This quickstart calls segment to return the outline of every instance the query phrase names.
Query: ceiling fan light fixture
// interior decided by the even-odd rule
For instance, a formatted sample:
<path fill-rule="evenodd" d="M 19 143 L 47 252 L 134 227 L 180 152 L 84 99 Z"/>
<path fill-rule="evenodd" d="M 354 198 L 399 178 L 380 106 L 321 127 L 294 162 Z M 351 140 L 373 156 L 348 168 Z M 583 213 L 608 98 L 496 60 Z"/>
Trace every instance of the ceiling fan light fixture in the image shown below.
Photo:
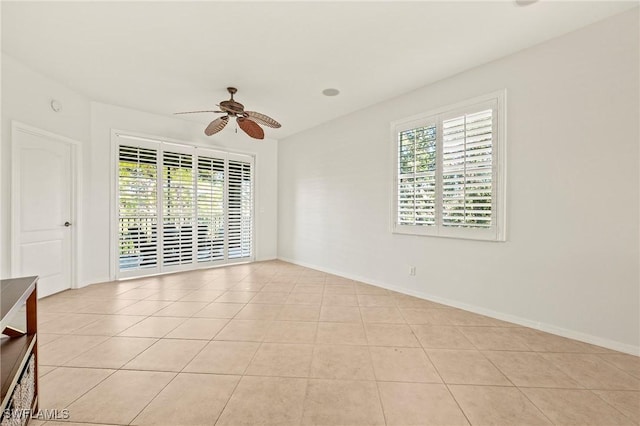
<path fill-rule="evenodd" d="M 339 95 L 340 91 L 338 89 L 334 88 L 327 88 L 322 91 L 322 94 L 326 96 L 331 97 Z"/>
<path fill-rule="evenodd" d="M 210 113 L 221 113 L 226 115 L 215 119 L 208 125 L 204 131 L 205 135 L 210 136 L 221 131 L 227 124 L 230 117 L 234 117 L 239 127 L 250 137 L 256 139 L 264 139 L 264 132 L 260 125 L 273 128 L 281 128 L 280 123 L 268 116 L 254 111 L 245 111 L 244 105 L 234 100 L 234 94 L 237 93 L 237 89 L 233 87 L 228 87 L 227 90 L 230 95 L 230 99 L 221 102 L 217 105 L 221 110 L 206 110 L 192 111 L 173 113 L 176 114 Z"/>

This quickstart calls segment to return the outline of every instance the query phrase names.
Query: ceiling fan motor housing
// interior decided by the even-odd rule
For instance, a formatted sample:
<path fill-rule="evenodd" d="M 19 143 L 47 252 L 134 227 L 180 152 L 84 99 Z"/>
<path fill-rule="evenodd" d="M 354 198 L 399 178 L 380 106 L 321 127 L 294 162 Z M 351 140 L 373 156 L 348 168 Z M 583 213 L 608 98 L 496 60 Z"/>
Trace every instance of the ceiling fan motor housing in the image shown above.
<path fill-rule="evenodd" d="M 219 105 L 221 110 L 228 113 L 232 115 L 236 115 L 241 114 L 244 112 L 244 105 L 240 103 L 233 100 L 229 100 L 225 101 L 221 101 Z"/>

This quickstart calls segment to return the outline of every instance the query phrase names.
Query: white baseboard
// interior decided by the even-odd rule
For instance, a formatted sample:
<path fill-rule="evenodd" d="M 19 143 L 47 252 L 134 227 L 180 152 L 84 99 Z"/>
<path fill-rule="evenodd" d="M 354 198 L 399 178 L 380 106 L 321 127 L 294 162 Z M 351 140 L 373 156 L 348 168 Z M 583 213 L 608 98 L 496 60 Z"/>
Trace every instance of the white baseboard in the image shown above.
<path fill-rule="evenodd" d="M 572 330 L 513 315 L 491 310 L 481 307 L 464 303 L 417 291 L 413 291 L 405 288 L 399 287 L 365 277 L 359 276 L 313 264 L 279 256 L 278 259 L 287 262 L 313 269 L 380 287 L 400 293 L 417 297 L 445 305 L 520 325 L 568 338 L 637 356 L 640 356 L 640 346 L 631 345 L 593 335 Z"/>

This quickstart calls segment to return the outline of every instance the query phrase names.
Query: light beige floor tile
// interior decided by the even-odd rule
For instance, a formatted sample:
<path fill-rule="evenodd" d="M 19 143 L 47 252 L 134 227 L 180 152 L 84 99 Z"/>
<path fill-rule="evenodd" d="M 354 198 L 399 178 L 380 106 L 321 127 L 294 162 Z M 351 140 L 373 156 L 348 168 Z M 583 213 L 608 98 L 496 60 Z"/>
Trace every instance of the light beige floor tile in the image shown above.
<path fill-rule="evenodd" d="M 120 333 L 119 336 L 132 337 L 151 337 L 160 338 L 166 335 L 181 324 L 186 321 L 186 318 L 162 317 L 148 317 Z"/>
<path fill-rule="evenodd" d="M 240 379 L 238 376 L 223 376 L 219 375 L 180 373 L 168 384 L 134 420 L 131 424 L 136 425 L 214 425 Z"/>
<path fill-rule="evenodd" d="M 375 286 L 367 284 L 356 282 L 355 287 L 357 294 L 362 295 L 375 295 L 388 296 L 391 294 L 388 290 Z"/>
<path fill-rule="evenodd" d="M 434 302 L 428 300 L 422 299 L 416 297 L 405 295 L 395 295 L 393 296 L 397 306 L 400 308 L 413 309 L 432 309 L 447 308 L 447 306 Z"/>
<path fill-rule="evenodd" d="M 495 385 L 506 386 L 512 386 L 512 384 L 483 354 L 475 350 L 458 350 L 436 349 L 430 349 L 426 351 L 444 381 L 449 384 Z"/>
<path fill-rule="evenodd" d="M 189 318 L 184 322 L 165 336 L 165 338 L 174 339 L 196 339 L 209 340 L 213 339 L 222 328 L 228 323 L 229 319 L 197 318 Z"/>
<path fill-rule="evenodd" d="M 70 420 L 82 422 L 122 424 L 129 424 L 136 416 L 173 378 L 176 373 L 131 371 L 118 370 L 90 391 L 69 406 Z"/>
<path fill-rule="evenodd" d="M 366 335 L 369 345 L 376 346 L 394 346 L 421 347 L 411 328 L 405 324 L 369 324 L 365 324 Z"/>
<path fill-rule="evenodd" d="M 38 364 L 38 377 L 41 378 L 45 376 L 51 372 L 58 368 L 59 367 L 52 366 L 48 366 Z"/>
<path fill-rule="evenodd" d="M 322 304 L 325 306 L 358 306 L 358 302 L 357 298 L 355 294 L 335 294 L 325 293 L 323 296 L 323 300 Z"/>
<path fill-rule="evenodd" d="M 556 367 L 550 362 L 541 357 L 538 353 L 528 352 L 503 352 L 488 351 L 484 353 L 495 366 L 513 383 L 517 386 L 562 388 L 580 388 L 580 385 Z"/>
<path fill-rule="evenodd" d="M 108 339 L 108 336 L 84 336 L 66 335 L 38 348 L 38 353 L 39 363 L 43 365 L 58 366 L 62 366 L 71 359 L 87 351 Z"/>
<path fill-rule="evenodd" d="M 321 306 L 323 298 L 323 293 L 311 293 L 295 292 L 288 295 L 286 302 L 287 305 L 306 305 Z"/>
<path fill-rule="evenodd" d="M 60 410 L 66 408 L 73 402 L 106 378 L 116 370 L 81 368 L 75 368 L 59 367 L 39 380 L 39 405 L 41 409 Z"/>
<path fill-rule="evenodd" d="M 123 369 L 134 370 L 165 371 L 172 371 L 179 372 L 188 364 L 192 361 L 197 354 L 205 347 L 206 342 L 199 340 L 190 340 L 178 339 L 174 340 L 168 339 L 161 339 L 125 365 Z"/>
<path fill-rule="evenodd" d="M 246 341 L 261 342 L 270 326 L 272 322 L 263 320 L 239 320 L 233 319 L 216 335 L 215 340 Z"/>
<path fill-rule="evenodd" d="M 314 293 L 323 294 L 324 292 L 325 285 L 323 284 L 297 284 L 292 290 L 293 293 Z"/>
<path fill-rule="evenodd" d="M 82 367 L 105 368 L 119 369 L 138 355 L 155 343 L 158 339 L 152 338 L 124 337 L 112 337 L 78 356 L 71 359 L 64 365 L 75 367 Z"/>
<path fill-rule="evenodd" d="M 525 340 L 521 338 L 518 334 L 513 333 L 514 328 L 506 327 L 470 327 L 459 327 L 459 329 L 472 344 L 481 350 L 502 350 L 525 351 L 531 350 L 526 344 Z"/>
<path fill-rule="evenodd" d="M 50 343 L 66 335 L 62 334 L 52 334 L 42 333 L 38 332 L 37 336 L 38 346 L 41 347 Z"/>
<path fill-rule="evenodd" d="M 311 364 L 311 371 L 310 376 L 316 378 L 335 379 L 358 380 L 374 380 L 375 378 L 368 348 L 364 346 L 340 345 L 316 345 L 313 352 L 313 360 Z"/>
<path fill-rule="evenodd" d="M 265 283 L 242 282 L 237 284 L 230 288 L 228 289 L 231 291 L 242 291 L 257 292 L 261 291 L 264 287 Z"/>
<path fill-rule="evenodd" d="M 395 307 L 395 301 L 391 296 L 370 294 L 357 294 L 358 303 L 359 307 L 374 307 L 378 306 Z"/>
<path fill-rule="evenodd" d="M 377 380 L 382 381 L 414 382 L 437 383 L 443 383 L 433 365 L 425 354 L 422 348 L 392 347 L 370 347 L 370 351 Z"/>
<path fill-rule="evenodd" d="M 496 319 L 459 309 L 450 308 L 443 311 L 452 325 L 467 326 L 484 326 L 507 327 L 520 327 L 515 324 L 509 323 Z"/>
<path fill-rule="evenodd" d="M 83 335 L 99 335 L 114 336 L 146 318 L 145 316 L 121 315 L 107 315 L 88 325 L 77 330 L 72 334 Z"/>
<path fill-rule="evenodd" d="M 258 304 L 254 303 L 249 303 L 233 318 L 237 319 L 258 320 L 275 320 L 279 313 L 283 307 L 283 305 Z"/>
<path fill-rule="evenodd" d="M 552 363 L 583 387 L 589 389 L 628 390 L 640 391 L 640 380 L 624 372 L 608 363 L 601 358 L 594 354 L 569 354 L 543 353 L 541 356 Z"/>
<path fill-rule="evenodd" d="M 193 317 L 198 318 L 202 317 L 205 318 L 232 318 L 246 305 L 235 303 L 223 303 L 213 302 L 204 307 L 204 308 L 193 315 Z"/>
<path fill-rule="evenodd" d="M 422 346 L 426 349 L 475 349 L 474 345 L 461 333 L 457 327 L 449 326 L 427 325 L 412 325 L 411 327 Z"/>
<path fill-rule="evenodd" d="M 609 404 L 617 409 L 624 414 L 635 423 L 640 424 L 640 392 L 634 391 L 605 391 L 597 390 L 593 392 Z"/>
<path fill-rule="evenodd" d="M 627 354 L 619 353 L 609 353 L 607 354 L 599 354 L 598 356 L 602 359 L 637 378 L 640 378 L 640 357 Z"/>
<path fill-rule="evenodd" d="M 184 369 L 185 372 L 204 373 L 231 374 L 242 375 L 253 358 L 260 345 L 259 343 L 249 342 L 212 341 L 208 343 Z"/>
<path fill-rule="evenodd" d="M 350 284 L 340 285 L 336 285 L 328 283 L 325 286 L 324 293 L 325 297 L 333 295 L 353 295 L 357 306 L 357 300 L 355 297 L 355 287 Z"/>
<path fill-rule="evenodd" d="M 537 407 L 532 404 L 517 388 L 511 387 L 479 386 L 456 385 L 449 388 L 456 400 L 472 424 L 491 425 L 548 425 L 552 424 Z"/>
<path fill-rule="evenodd" d="M 317 322 L 284 321 L 273 321 L 270 328 L 269 328 L 264 337 L 264 342 L 297 343 L 314 343 L 316 334 Z"/>
<path fill-rule="evenodd" d="M 157 293 L 158 291 L 157 289 L 143 288 L 137 288 L 118 294 L 116 297 L 120 299 L 128 299 L 141 300 L 151 296 Z"/>
<path fill-rule="evenodd" d="M 246 370 L 245 375 L 271 376 L 284 377 L 308 377 L 313 351 L 313 345 L 305 344 L 263 343 L 257 352 Z"/>
<path fill-rule="evenodd" d="M 263 287 L 261 291 L 266 292 L 286 293 L 290 293 L 293 289 L 295 287 L 295 283 L 277 283 L 271 282 L 273 283 L 268 283 Z"/>
<path fill-rule="evenodd" d="M 284 378 L 244 376 L 237 387 L 227 404 L 216 425 L 296 425 L 300 423 L 305 392 L 307 384 L 307 379 L 295 378 Z"/>
<path fill-rule="evenodd" d="M 246 303 L 253 299 L 257 292 L 244 292 L 228 291 L 223 294 L 216 299 L 216 303 Z"/>
<path fill-rule="evenodd" d="M 286 301 L 289 293 L 279 292 L 263 292 L 261 291 L 255 295 L 255 297 L 251 299 L 251 303 L 258 304 L 284 304 Z"/>
<path fill-rule="evenodd" d="M 146 316 L 151 315 L 167 306 L 173 303 L 169 301 L 157 300 L 143 300 L 127 306 L 116 312 L 119 315 L 141 315 Z"/>
<path fill-rule="evenodd" d="M 179 301 L 184 302 L 212 302 L 225 292 L 222 290 L 196 290 L 179 299 Z"/>
<path fill-rule="evenodd" d="M 64 315 L 46 322 L 38 325 L 38 331 L 41 333 L 47 333 L 68 334 L 104 318 L 104 315 L 68 313 Z"/>
<path fill-rule="evenodd" d="M 133 304 L 137 303 L 137 300 L 121 299 L 108 299 L 106 300 L 96 300 L 95 301 L 87 300 L 86 305 L 78 310 L 79 313 L 106 314 L 113 314 L 124 308 Z"/>
<path fill-rule="evenodd" d="M 352 322 L 361 323 L 362 321 L 360 310 L 357 306 L 336 306 L 322 305 L 320 313 L 320 321 L 329 322 Z"/>
<path fill-rule="evenodd" d="M 335 344 L 358 345 L 366 345 L 367 341 L 363 325 L 359 323 L 346 323 L 324 322 L 319 322 L 317 332 L 316 343 L 321 344 Z"/>
<path fill-rule="evenodd" d="M 320 306 L 296 305 L 284 305 L 281 311 L 278 313 L 277 320 L 290 321 L 318 321 L 320 314 Z"/>
<path fill-rule="evenodd" d="M 616 425 L 631 425 L 633 422 L 589 390 L 559 389 L 545 389 L 523 388 L 521 389 L 534 404 L 555 424 L 568 425 L 596 425 L 600 426 L 605 425 L 609 426 Z"/>
<path fill-rule="evenodd" d="M 152 300 L 169 301 L 177 301 L 190 294 L 194 292 L 194 289 L 159 289 L 156 293 L 146 298 L 145 300 L 154 301 Z M 223 292 L 218 291 L 218 296 Z"/>
<path fill-rule="evenodd" d="M 362 319 L 365 323 L 381 323 L 400 324 L 404 324 L 405 321 L 400 312 L 396 307 L 362 307 L 360 308 Z"/>
<path fill-rule="evenodd" d="M 354 381 L 310 379 L 304 404 L 304 410 L 302 424 L 307 425 L 384 425 L 385 421 L 375 382 L 371 381 Z"/>
<path fill-rule="evenodd" d="M 166 307 L 154 313 L 153 316 L 174 317 L 192 317 L 196 313 L 205 307 L 209 303 L 205 302 L 183 302 L 179 301 L 177 302 L 173 302 Z"/>
<path fill-rule="evenodd" d="M 452 308 L 417 308 L 413 309 L 409 308 L 400 308 L 408 323 L 413 324 L 423 324 L 443 326 L 452 326 L 451 314 Z"/>
<path fill-rule="evenodd" d="M 458 406 L 445 386 L 440 384 L 402 383 L 379 382 L 378 386 L 386 419 L 388 425 L 400 425 L 404 426 L 417 425 L 445 425 L 449 426 L 469 424 Z"/>
<path fill-rule="evenodd" d="M 574 340 L 558 336 L 532 329 L 523 327 L 512 329 L 512 335 L 517 335 L 522 339 L 531 350 L 539 352 L 553 352 L 576 353 L 586 353 L 591 352 L 588 344 Z"/>

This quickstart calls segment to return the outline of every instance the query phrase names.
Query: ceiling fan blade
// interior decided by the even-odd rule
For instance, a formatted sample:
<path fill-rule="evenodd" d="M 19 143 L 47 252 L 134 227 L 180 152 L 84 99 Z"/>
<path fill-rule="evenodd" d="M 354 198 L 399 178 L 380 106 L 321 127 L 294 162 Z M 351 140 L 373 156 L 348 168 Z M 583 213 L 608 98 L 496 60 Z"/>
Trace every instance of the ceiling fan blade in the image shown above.
<path fill-rule="evenodd" d="M 222 113 L 223 111 L 204 110 L 202 111 L 196 111 L 182 112 L 172 113 L 175 115 L 185 114 L 202 113 Z"/>
<path fill-rule="evenodd" d="M 275 120 L 263 114 L 253 111 L 245 111 L 246 118 L 248 118 L 253 121 L 257 123 L 268 127 L 275 128 L 280 128 L 282 125 Z"/>
<path fill-rule="evenodd" d="M 211 122 L 204 131 L 205 135 L 210 136 L 220 131 L 227 125 L 229 117 L 228 116 L 224 116 L 216 119 Z"/>
<path fill-rule="evenodd" d="M 247 118 L 243 117 L 238 117 L 237 122 L 240 128 L 251 137 L 257 139 L 264 139 L 264 132 L 262 128 L 255 122 Z"/>

